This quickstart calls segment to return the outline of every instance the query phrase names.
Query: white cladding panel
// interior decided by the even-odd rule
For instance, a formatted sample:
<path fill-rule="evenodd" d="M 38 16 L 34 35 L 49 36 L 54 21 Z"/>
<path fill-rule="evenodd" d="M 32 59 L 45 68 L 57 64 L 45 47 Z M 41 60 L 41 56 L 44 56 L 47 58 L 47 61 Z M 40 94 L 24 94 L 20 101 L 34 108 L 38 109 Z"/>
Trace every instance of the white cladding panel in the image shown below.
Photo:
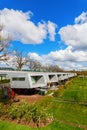
<path fill-rule="evenodd" d="M 11 82 L 11 88 L 30 88 L 28 77 L 28 73 L 19 72 L 15 71 L 4 71 L 2 72 L 7 74 L 7 77 L 9 77 Z"/>
<path fill-rule="evenodd" d="M 44 73 L 31 73 L 29 74 L 29 78 L 30 86 L 31 88 L 42 87 L 46 86 L 46 81 Z"/>
<path fill-rule="evenodd" d="M 59 82 L 59 80 L 64 80 L 76 76 L 76 73 L 65 73 L 61 72 L 63 73 L 59 72 L 60 73 L 54 72 L 56 73 L 52 72 L 54 73 L 50 72 L 52 73 L 42 72 L 33 72 L 17 71 L 8 71 L 0 70 L 0 74 L 6 74 L 6 77 L 10 78 L 11 82 L 11 87 L 14 88 L 28 88 L 26 89 L 30 88 L 43 87 L 47 86 L 47 83 L 55 82 Z"/>
<path fill-rule="evenodd" d="M 46 74 L 46 79 L 47 83 L 56 82 L 58 82 L 58 79 L 56 73 L 46 73 L 45 76 Z"/>

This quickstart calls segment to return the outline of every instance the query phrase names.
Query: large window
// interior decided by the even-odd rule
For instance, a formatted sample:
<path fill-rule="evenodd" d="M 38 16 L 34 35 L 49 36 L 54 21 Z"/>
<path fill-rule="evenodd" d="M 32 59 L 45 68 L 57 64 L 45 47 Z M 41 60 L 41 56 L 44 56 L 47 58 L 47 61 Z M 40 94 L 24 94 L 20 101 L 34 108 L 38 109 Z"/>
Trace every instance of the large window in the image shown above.
<path fill-rule="evenodd" d="M 12 80 L 15 81 L 25 81 L 25 77 L 13 77 Z"/>

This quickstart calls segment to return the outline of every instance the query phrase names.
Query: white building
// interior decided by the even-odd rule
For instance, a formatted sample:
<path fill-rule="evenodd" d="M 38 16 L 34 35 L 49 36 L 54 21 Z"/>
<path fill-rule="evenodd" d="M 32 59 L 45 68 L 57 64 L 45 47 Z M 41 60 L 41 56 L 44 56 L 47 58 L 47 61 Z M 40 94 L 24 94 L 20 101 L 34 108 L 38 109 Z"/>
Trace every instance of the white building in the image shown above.
<path fill-rule="evenodd" d="M 62 73 L 58 72 L 60 73 L 56 72 L 55 73 L 53 72 L 54 73 L 50 72 L 52 73 L 44 72 L 34 72 L 18 71 L 14 71 L 4 70 L 0 70 L 0 74 L 5 74 L 7 78 L 10 78 L 11 86 L 12 89 L 25 89 L 40 88 L 44 88 L 48 87 L 48 83 L 50 85 L 52 83 L 59 83 L 59 81 L 67 80 L 72 77 L 76 76 L 76 74 L 74 73 L 66 73 L 60 72 Z"/>

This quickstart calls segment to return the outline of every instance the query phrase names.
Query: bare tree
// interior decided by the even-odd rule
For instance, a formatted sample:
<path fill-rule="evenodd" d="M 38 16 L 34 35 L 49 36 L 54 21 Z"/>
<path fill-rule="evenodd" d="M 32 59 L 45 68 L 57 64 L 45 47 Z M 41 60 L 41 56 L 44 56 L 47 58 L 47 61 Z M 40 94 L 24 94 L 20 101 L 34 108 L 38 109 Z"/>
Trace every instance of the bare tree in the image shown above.
<path fill-rule="evenodd" d="M 39 61 L 35 60 L 29 58 L 29 69 L 35 71 L 41 71 L 41 63 Z"/>
<path fill-rule="evenodd" d="M 3 35 L 2 37 L 2 32 L 4 27 L 1 25 L 0 26 L 0 61 L 4 61 L 8 60 L 8 50 L 11 40 L 12 39 L 8 36 L 6 39 Z"/>
<path fill-rule="evenodd" d="M 43 65 L 43 70 L 49 72 L 62 72 L 64 70 L 57 65 L 45 65 L 44 67 Z"/>
<path fill-rule="evenodd" d="M 57 65 L 49 65 L 51 64 L 48 65 L 44 64 L 46 65 L 42 65 L 38 60 L 31 59 L 29 56 L 29 69 L 35 71 L 41 71 L 54 72 L 63 72 L 64 70 Z"/>
<path fill-rule="evenodd" d="M 26 55 L 25 55 L 23 51 L 20 51 L 16 50 L 14 54 L 15 55 L 12 62 L 13 62 L 14 65 L 16 69 L 20 71 L 21 69 L 22 71 L 23 66 L 26 66 L 29 61 L 29 60 Z"/>
<path fill-rule="evenodd" d="M 61 71 L 62 73 L 63 69 L 62 69 L 57 65 L 50 65 L 49 67 L 49 71 L 54 72 L 60 72 Z"/>

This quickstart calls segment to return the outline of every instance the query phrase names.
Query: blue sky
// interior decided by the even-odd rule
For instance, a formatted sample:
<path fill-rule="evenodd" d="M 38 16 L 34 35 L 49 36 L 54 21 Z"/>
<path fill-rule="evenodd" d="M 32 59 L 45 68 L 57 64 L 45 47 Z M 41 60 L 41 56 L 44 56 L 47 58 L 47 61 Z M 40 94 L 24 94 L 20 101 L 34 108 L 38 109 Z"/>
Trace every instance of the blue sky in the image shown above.
<path fill-rule="evenodd" d="M 65 69 L 86 69 L 87 67 L 86 62 L 87 62 L 86 58 L 87 54 L 86 46 L 87 48 L 86 28 L 85 28 L 87 21 L 87 1 L 85 0 L 25 0 L 0 0 L 0 5 L 1 23 L 5 24 L 5 36 L 9 31 L 13 38 L 12 41 L 11 49 L 17 49 L 25 51 L 31 58 L 39 60 L 42 64 L 44 60 L 47 64 L 56 64 Z M 9 18 L 10 22 L 7 22 Z M 85 36 L 82 36 L 84 32 Z M 20 21 L 20 24 L 17 22 Z M 30 29 L 31 31 L 27 30 Z M 27 12 L 30 11 L 29 13 Z M 84 39 L 86 40 L 81 40 Z"/>

